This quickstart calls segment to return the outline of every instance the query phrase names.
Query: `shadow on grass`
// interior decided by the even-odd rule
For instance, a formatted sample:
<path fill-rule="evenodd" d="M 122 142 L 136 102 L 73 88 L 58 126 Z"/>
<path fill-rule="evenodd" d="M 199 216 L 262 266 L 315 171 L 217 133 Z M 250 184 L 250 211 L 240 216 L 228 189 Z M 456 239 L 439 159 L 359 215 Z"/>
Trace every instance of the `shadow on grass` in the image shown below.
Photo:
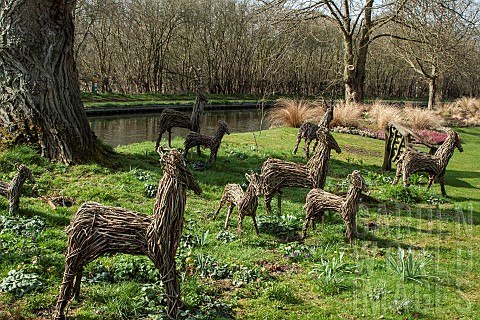
<path fill-rule="evenodd" d="M 434 229 L 435 230 L 427 230 L 409 226 L 407 225 L 401 225 L 397 226 L 380 226 L 380 228 L 384 228 L 400 232 L 403 234 L 410 233 L 422 233 L 436 235 L 441 235 L 446 236 L 451 234 L 449 233 L 451 232 Z"/>
<path fill-rule="evenodd" d="M 34 209 L 28 208 L 20 208 L 15 215 L 17 217 L 32 218 L 36 216 L 43 218 L 49 225 L 60 226 L 64 226 L 69 224 L 70 222 L 70 217 L 63 216 L 58 214 L 59 213 L 54 214 L 50 213 L 47 211 L 42 211 Z"/>
<path fill-rule="evenodd" d="M 382 215 L 413 218 L 431 221 L 436 220 L 446 222 L 479 225 L 480 223 L 480 213 L 467 205 L 467 207 L 465 208 L 446 209 L 437 207 L 433 207 L 424 208 L 412 206 L 408 204 L 398 202 L 392 203 L 385 201 L 374 207 L 369 207 L 369 209 L 374 210 L 379 214 Z M 462 197 L 452 197 L 453 200 L 457 199 Z"/>
<path fill-rule="evenodd" d="M 377 247 L 382 248 L 401 248 L 406 249 L 410 248 L 415 249 L 422 249 L 418 247 L 408 244 L 401 242 L 396 241 L 389 239 L 383 238 L 376 236 L 369 232 L 365 232 L 367 233 L 363 233 L 361 238 L 356 240 L 359 241 L 369 241 L 374 243 Z"/>

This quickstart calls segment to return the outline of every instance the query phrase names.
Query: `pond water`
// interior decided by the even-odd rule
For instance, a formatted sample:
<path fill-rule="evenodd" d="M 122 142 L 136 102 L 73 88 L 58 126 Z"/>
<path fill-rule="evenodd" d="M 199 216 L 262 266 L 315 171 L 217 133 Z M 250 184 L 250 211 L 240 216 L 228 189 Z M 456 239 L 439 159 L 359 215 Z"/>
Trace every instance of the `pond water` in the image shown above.
<path fill-rule="evenodd" d="M 101 140 L 112 147 L 146 141 L 156 141 L 158 134 L 158 122 L 161 113 L 151 113 L 147 114 L 130 114 L 88 117 L 89 122 L 92 129 Z M 203 116 L 201 133 L 208 135 L 213 135 L 217 128 L 219 120 L 225 120 L 228 124 L 230 133 L 259 131 L 261 129 L 266 129 L 269 125 L 261 122 L 262 114 L 260 110 L 253 108 L 252 109 L 232 110 L 209 110 L 205 111 Z M 178 128 L 172 129 L 172 138 L 176 136 L 185 137 L 188 133 L 188 129 Z M 165 133 L 161 138 L 168 138 L 168 133 Z M 189 115 L 191 111 L 184 111 Z"/>

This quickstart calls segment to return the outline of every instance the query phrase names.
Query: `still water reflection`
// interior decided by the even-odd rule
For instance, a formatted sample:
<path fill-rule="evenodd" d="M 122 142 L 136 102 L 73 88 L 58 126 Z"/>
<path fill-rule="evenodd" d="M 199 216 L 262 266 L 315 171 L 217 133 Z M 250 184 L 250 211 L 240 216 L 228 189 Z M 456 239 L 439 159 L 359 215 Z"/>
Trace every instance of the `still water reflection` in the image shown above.
<path fill-rule="evenodd" d="M 109 116 L 97 116 L 88 118 L 92 129 L 101 140 L 114 147 L 144 141 L 156 141 L 158 133 L 158 121 L 161 113 L 152 113 L 150 114 L 129 114 Z M 262 115 L 261 111 L 256 109 L 249 109 L 247 110 L 211 110 L 204 112 L 201 132 L 208 135 L 212 135 L 217 129 L 219 120 L 225 120 L 228 124 L 231 133 L 238 132 L 248 132 L 257 131 L 261 129 L 266 129 L 267 125 L 264 122 L 262 128 L 260 128 Z M 177 128 L 172 129 L 172 138 L 176 136 L 185 137 L 188 132 L 188 129 Z M 165 133 L 162 138 L 167 138 L 169 133 Z M 190 110 L 184 113 L 190 114 Z"/>

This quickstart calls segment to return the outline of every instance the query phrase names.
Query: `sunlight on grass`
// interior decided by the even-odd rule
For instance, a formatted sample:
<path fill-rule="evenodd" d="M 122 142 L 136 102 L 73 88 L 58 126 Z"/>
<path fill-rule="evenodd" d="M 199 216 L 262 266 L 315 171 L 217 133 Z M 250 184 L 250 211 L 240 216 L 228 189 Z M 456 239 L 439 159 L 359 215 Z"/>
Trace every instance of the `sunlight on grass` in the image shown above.
<path fill-rule="evenodd" d="M 261 235 L 256 236 L 251 222 L 247 216 L 242 235 L 236 233 L 238 211 L 234 210 L 227 230 L 223 230 L 224 210 L 214 222 L 210 218 L 218 206 L 224 185 L 228 183 L 246 184 L 245 171 L 260 172 L 263 161 L 271 157 L 305 163 L 305 159 L 292 153 L 297 133 L 296 128 L 278 128 L 259 132 L 234 134 L 225 137 L 215 163 L 194 171 L 194 163 L 208 160 L 208 152 L 186 161 L 204 191 L 199 197 L 188 190 L 183 235 L 176 259 L 185 307 L 183 315 L 192 319 L 216 319 L 233 317 L 240 319 L 335 319 L 339 318 L 398 319 L 414 318 L 433 319 L 474 319 L 480 311 L 479 257 L 480 247 L 480 171 L 477 158 L 479 128 L 457 129 L 466 152 L 454 154 L 446 170 L 445 183 L 449 197 L 442 197 L 438 183 L 426 190 L 427 177 L 423 174 L 414 175 L 410 188 L 390 186 L 394 172 L 382 173 L 384 141 L 333 132 L 342 150 L 341 154 L 332 154 L 326 190 L 343 195 L 348 188 L 345 177 L 354 170 L 360 170 L 371 191 L 371 195 L 362 197 L 357 222 L 360 231 L 367 236 L 351 245 L 345 242 L 343 219 L 335 212 L 326 212 L 324 231 L 319 225 L 303 242 L 298 239 L 305 216 L 304 206 L 307 189 L 293 188 L 285 189 L 282 196 L 282 217 L 266 216 L 264 200 L 260 197 L 257 215 Z M 66 237 L 64 229 L 77 208 L 85 201 L 93 201 L 150 214 L 155 200 L 147 191 L 154 192 L 162 173 L 158 156 L 153 150 L 153 141 L 118 147 L 119 168 L 108 168 L 93 164 L 70 166 L 48 163 L 29 148 L 23 147 L 0 153 L 1 180 L 11 179 L 14 173 L 13 162 L 24 162 L 31 167 L 37 180 L 37 188 L 42 195 L 59 194 L 76 198 L 75 206 L 53 208 L 31 193 L 31 185 L 26 185 L 17 217 L 0 220 L 0 280 L 11 292 L 0 292 L 0 317 L 34 318 L 45 317 L 53 310 L 63 272 Z M 71 304 L 69 316 L 81 319 L 141 319 L 162 317 L 164 308 L 162 288 L 153 265 L 147 258 L 124 255 L 114 255 L 95 260 L 87 266 L 81 292 L 82 300 Z M 11 289 L 22 281 L 32 281 L 19 287 L 28 289 L 20 299 Z M 5 198 L 0 198 L 1 217 L 6 217 L 8 204 Z M 184 140 L 176 138 L 172 145 L 181 147 Z M 7 275 L 11 270 L 22 271 L 16 277 Z M 25 224 L 34 228 L 25 231 Z M 36 287 L 35 279 L 43 284 Z"/>

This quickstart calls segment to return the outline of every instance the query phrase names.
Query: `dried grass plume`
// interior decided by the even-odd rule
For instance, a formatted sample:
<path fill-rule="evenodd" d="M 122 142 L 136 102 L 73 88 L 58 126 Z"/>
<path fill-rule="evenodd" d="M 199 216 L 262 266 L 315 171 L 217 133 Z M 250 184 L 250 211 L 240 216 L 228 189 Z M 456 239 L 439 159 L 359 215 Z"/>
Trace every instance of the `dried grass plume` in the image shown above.
<path fill-rule="evenodd" d="M 284 126 L 298 128 L 306 121 L 318 122 L 324 113 L 325 112 L 320 103 L 284 98 L 278 100 L 272 109 L 268 111 L 267 118 L 271 127 L 279 127 Z"/>

